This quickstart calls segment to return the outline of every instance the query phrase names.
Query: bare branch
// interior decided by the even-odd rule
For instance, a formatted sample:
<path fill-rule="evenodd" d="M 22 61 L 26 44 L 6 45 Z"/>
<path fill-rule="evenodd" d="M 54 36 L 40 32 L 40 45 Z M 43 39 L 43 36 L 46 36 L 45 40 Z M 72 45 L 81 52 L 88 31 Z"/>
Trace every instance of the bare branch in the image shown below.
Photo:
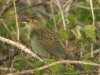
<path fill-rule="evenodd" d="M 40 70 L 46 69 L 55 65 L 60 64 L 82 64 L 95 66 L 100 67 L 100 64 L 98 64 L 90 62 L 79 61 L 73 60 L 75 61 L 69 60 L 61 60 L 63 61 L 59 60 L 61 61 L 54 62 L 50 64 L 48 64 L 44 66 L 38 68 L 27 70 L 20 72 L 12 73 L 12 75 L 19 75 L 24 74 L 33 73 Z M 5 74 L 8 75 L 10 74 Z"/>
<path fill-rule="evenodd" d="M 66 27 L 64 15 L 62 9 L 61 5 L 60 4 L 59 0 L 56 0 L 58 6 L 60 11 L 63 23 L 64 30 L 66 30 Z"/>
<path fill-rule="evenodd" d="M 16 7 L 16 2 L 17 1 L 13 0 L 14 9 L 15 17 L 16 25 L 17 33 L 16 37 L 17 35 L 17 39 L 19 42 L 19 33 L 20 35 L 19 30 L 18 19 Z"/>
<path fill-rule="evenodd" d="M 30 50 L 20 43 L 15 42 L 6 38 L 0 36 L 0 41 L 7 43 L 16 47 L 17 47 L 26 53 L 30 54 L 31 56 L 41 61 L 44 61 L 42 59 Z"/>

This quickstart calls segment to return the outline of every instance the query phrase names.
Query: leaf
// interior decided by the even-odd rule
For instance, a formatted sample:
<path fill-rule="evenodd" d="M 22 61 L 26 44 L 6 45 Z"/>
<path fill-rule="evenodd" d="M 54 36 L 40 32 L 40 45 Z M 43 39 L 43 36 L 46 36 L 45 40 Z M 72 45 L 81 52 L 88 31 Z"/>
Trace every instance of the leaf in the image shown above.
<path fill-rule="evenodd" d="M 75 22 L 75 16 L 71 14 L 72 15 L 69 15 L 67 16 L 68 22 L 71 28 L 73 28 L 75 25 L 74 26 Z"/>
<path fill-rule="evenodd" d="M 16 66 L 17 71 L 18 70 L 23 70 L 26 66 L 26 62 L 25 64 L 26 61 L 22 59 L 21 59 Z"/>
<path fill-rule="evenodd" d="M 49 28 L 53 25 L 53 20 L 51 19 L 47 19 L 46 22 L 46 27 Z"/>
<path fill-rule="evenodd" d="M 62 65 L 60 64 L 56 64 L 58 65 L 55 65 L 49 68 L 53 74 L 57 74 L 57 73 L 61 72 L 62 68 Z M 54 62 L 57 61 L 53 59 L 49 59 L 44 62 L 47 64 L 49 64 Z"/>
<path fill-rule="evenodd" d="M 71 73 L 75 71 L 75 68 L 72 66 L 69 66 L 65 67 L 63 71 L 67 73 Z"/>
<path fill-rule="evenodd" d="M 62 39 L 63 38 L 65 40 L 69 39 L 70 35 L 72 35 L 70 31 L 63 30 L 59 30 L 58 32 Z"/>
<path fill-rule="evenodd" d="M 40 61 L 32 61 L 32 66 L 33 64 L 34 68 L 40 67 L 44 65 L 44 63 Z M 45 70 L 41 70 L 37 71 L 34 73 L 32 74 L 35 75 L 43 75 L 44 71 Z"/>
<path fill-rule="evenodd" d="M 43 66 L 44 63 L 40 61 L 37 61 L 33 63 L 34 68 L 35 67 L 38 67 Z"/>
<path fill-rule="evenodd" d="M 83 65 L 84 70 L 90 70 L 91 72 L 95 70 L 95 68 L 93 66 L 89 65 Z"/>
<path fill-rule="evenodd" d="M 95 27 L 92 25 L 88 25 L 84 27 L 85 34 L 87 38 L 91 38 L 94 42 L 96 40 L 95 31 Z"/>
<path fill-rule="evenodd" d="M 60 24 L 62 20 L 61 17 L 62 16 L 58 14 L 54 16 L 56 17 L 55 18 L 56 24 Z"/>

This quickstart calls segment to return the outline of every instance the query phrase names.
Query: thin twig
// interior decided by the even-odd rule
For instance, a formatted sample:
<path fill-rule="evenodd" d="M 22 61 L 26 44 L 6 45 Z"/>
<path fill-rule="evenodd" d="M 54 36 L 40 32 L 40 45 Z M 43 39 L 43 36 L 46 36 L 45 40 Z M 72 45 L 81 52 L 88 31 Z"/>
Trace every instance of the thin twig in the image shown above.
<path fill-rule="evenodd" d="M 4 70 L 3 71 L 11 70 L 12 69 L 12 71 L 16 71 L 16 69 L 15 68 L 9 68 L 8 70 L 8 67 L 0 66 L 0 71 Z"/>
<path fill-rule="evenodd" d="M 100 63 L 100 51 L 99 49 L 99 54 L 98 59 Z M 100 74 L 100 66 L 98 69 L 98 75 L 100 75 L 99 72 Z"/>
<path fill-rule="evenodd" d="M 65 8 L 66 9 L 66 13 L 68 13 L 69 10 L 70 10 L 71 4 L 69 4 L 73 2 L 73 0 L 69 0 L 63 5 L 63 8 Z M 66 6 L 67 6 L 67 7 Z M 66 8 L 65 7 L 66 7 Z"/>
<path fill-rule="evenodd" d="M 64 30 L 66 30 L 66 25 L 64 15 L 60 4 L 59 0 L 56 0 L 57 3 L 61 14 L 63 26 Z M 67 39 L 66 41 L 65 39 L 66 45 L 68 43 Z"/>
<path fill-rule="evenodd" d="M 93 1 L 91 0 L 89 0 L 90 2 L 91 11 L 92 15 L 93 23 L 93 27 L 95 24 L 95 18 L 93 8 Z"/>
<path fill-rule="evenodd" d="M 10 73 L 13 73 L 13 69 L 15 61 L 16 56 L 15 58 L 14 56 L 14 60 L 13 58 L 10 68 L 11 66 Z"/>
<path fill-rule="evenodd" d="M 0 18 L 2 14 L 3 15 L 5 11 L 6 8 L 9 8 L 7 7 L 11 0 L 7 0 L 5 4 L 0 12 Z"/>
<path fill-rule="evenodd" d="M 15 42 L 6 38 L 0 36 L 0 41 L 4 42 L 16 47 L 29 54 L 33 57 L 41 61 L 44 61 L 42 59 L 30 50 L 20 43 Z"/>
<path fill-rule="evenodd" d="M 60 64 L 82 64 L 95 66 L 100 67 L 100 64 L 89 62 L 79 61 L 73 60 L 75 61 L 69 60 L 61 60 L 63 61 L 59 60 L 61 61 L 54 62 L 50 64 L 48 64 L 44 66 L 37 68 L 23 71 L 10 74 L 12 75 L 20 75 L 24 74 L 33 73 L 40 70 L 46 69 L 55 65 Z M 9 74 L 5 74 L 8 75 L 9 75 Z"/>
<path fill-rule="evenodd" d="M 6 23 L 4 20 L 5 19 L 0 19 L 0 21 L 3 25 L 7 31 L 7 34 L 8 32 L 13 40 L 15 38 L 13 37 L 11 32 Z"/>
<path fill-rule="evenodd" d="M 15 17 L 16 24 L 17 34 L 17 39 L 19 42 L 19 33 L 20 35 L 19 31 L 18 18 L 16 8 L 16 0 L 13 0 L 14 9 Z"/>
<path fill-rule="evenodd" d="M 9 34 L 11 35 L 11 33 L 7 25 L 3 19 L 0 19 L 0 21 L 3 25 Z"/>
<path fill-rule="evenodd" d="M 54 0 L 51 0 L 50 4 L 52 15 L 53 13 L 53 18 L 55 30 L 56 33 L 57 31 L 57 26 L 55 16 L 54 12 L 53 3 Z"/>
<path fill-rule="evenodd" d="M 66 26 L 64 16 L 61 6 L 59 0 L 56 0 L 58 6 L 60 11 L 63 23 L 64 30 L 66 30 Z"/>
<path fill-rule="evenodd" d="M 94 53 L 93 47 L 93 43 L 91 43 L 91 57 L 94 57 L 93 51 Z"/>
<path fill-rule="evenodd" d="M 93 54 L 96 54 L 100 52 L 100 48 L 95 50 L 94 49 Z M 85 54 L 87 55 L 91 55 L 91 53 L 87 53 L 89 54 Z"/>
<path fill-rule="evenodd" d="M 6 4 L 5 4 L 0 12 L 0 17 L 4 15 L 13 5 L 13 4 L 12 0 L 7 0 Z M 20 1 L 21 0 L 15 0 L 16 2 L 16 3 Z"/>
<path fill-rule="evenodd" d="M 83 43 L 81 43 L 81 49 L 82 51 L 80 53 L 80 57 L 84 56 L 83 55 L 84 49 Z"/>
<path fill-rule="evenodd" d="M 90 7 L 81 5 L 77 3 L 69 3 L 72 5 L 83 9 L 90 10 L 92 9 Z M 99 6 L 98 8 L 96 8 L 98 7 L 93 7 L 93 10 L 100 10 Z"/>

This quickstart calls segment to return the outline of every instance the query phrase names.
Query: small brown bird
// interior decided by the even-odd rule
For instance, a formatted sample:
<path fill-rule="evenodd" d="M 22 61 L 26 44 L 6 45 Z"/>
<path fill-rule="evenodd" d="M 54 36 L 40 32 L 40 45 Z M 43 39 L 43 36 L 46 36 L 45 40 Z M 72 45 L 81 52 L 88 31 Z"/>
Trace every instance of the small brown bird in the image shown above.
<path fill-rule="evenodd" d="M 42 22 L 39 20 L 34 20 L 33 22 L 29 22 L 31 23 L 29 24 L 31 29 L 30 37 L 32 49 L 33 49 L 35 53 L 43 57 L 50 58 L 54 58 L 69 59 L 74 59 L 73 55 L 68 51 L 66 51 L 66 47 L 65 47 L 64 43 L 60 37 L 57 33 L 43 26 Z"/>
<path fill-rule="evenodd" d="M 54 58 L 59 59 L 69 59 L 74 60 L 75 58 L 71 53 L 69 50 L 68 51 L 64 43 L 58 34 L 52 30 L 47 28 L 44 26 L 43 25 L 41 21 L 37 18 L 37 19 L 32 22 L 29 23 L 28 26 L 29 24 L 30 32 L 31 32 L 30 35 L 31 45 L 34 52 L 42 57 L 49 58 L 53 58 L 56 59 Z M 80 65 L 73 65 L 77 68 L 81 68 Z"/>

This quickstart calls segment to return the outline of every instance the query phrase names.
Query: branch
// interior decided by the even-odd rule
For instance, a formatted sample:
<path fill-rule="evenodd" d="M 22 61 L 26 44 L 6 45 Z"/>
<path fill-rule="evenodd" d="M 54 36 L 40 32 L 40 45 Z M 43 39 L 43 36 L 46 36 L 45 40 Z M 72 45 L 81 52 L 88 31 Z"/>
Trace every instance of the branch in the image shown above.
<path fill-rule="evenodd" d="M 64 15 L 62 9 L 61 5 L 60 4 L 59 0 L 56 0 L 58 6 L 60 11 L 63 24 L 64 30 L 66 30 L 66 27 Z"/>
<path fill-rule="evenodd" d="M 19 36 L 20 38 L 19 33 L 20 35 L 19 28 L 18 19 L 16 6 L 16 0 L 13 0 L 14 11 L 15 17 L 16 26 L 17 32 L 17 36 L 16 34 L 17 38 L 18 42 L 19 40 Z"/>
<path fill-rule="evenodd" d="M 90 7 L 81 5 L 77 3 L 70 3 L 73 5 L 80 8 L 88 10 L 92 10 L 91 9 Z M 93 7 L 93 10 L 100 10 L 100 8 L 98 7 Z"/>
<path fill-rule="evenodd" d="M 3 7 L 1 11 L 0 12 L 0 17 L 4 15 L 13 5 L 12 0 L 8 0 L 4 6 Z M 20 1 L 21 0 L 15 0 L 16 3 Z"/>
<path fill-rule="evenodd" d="M 29 54 L 33 57 L 39 60 L 39 61 L 43 61 L 43 60 L 30 50 L 20 43 L 15 42 L 6 38 L 0 36 L 0 41 L 7 43 L 16 47 L 17 47 L 26 53 Z"/>
<path fill-rule="evenodd" d="M 73 60 L 75 61 L 69 60 L 61 60 L 63 61 L 59 60 L 61 61 L 54 62 L 50 64 L 48 64 L 38 68 L 27 70 L 25 70 L 21 72 L 12 73 L 12 75 L 20 75 L 24 74 L 33 73 L 40 70 L 46 69 L 55 65 L 60 64 L 82 64 L 95 66 L 100 67 L 100 64 L 93 63 L 91 62 L 79 61 Z M 5 74 L 8 75 L 10 74 Z"/>

